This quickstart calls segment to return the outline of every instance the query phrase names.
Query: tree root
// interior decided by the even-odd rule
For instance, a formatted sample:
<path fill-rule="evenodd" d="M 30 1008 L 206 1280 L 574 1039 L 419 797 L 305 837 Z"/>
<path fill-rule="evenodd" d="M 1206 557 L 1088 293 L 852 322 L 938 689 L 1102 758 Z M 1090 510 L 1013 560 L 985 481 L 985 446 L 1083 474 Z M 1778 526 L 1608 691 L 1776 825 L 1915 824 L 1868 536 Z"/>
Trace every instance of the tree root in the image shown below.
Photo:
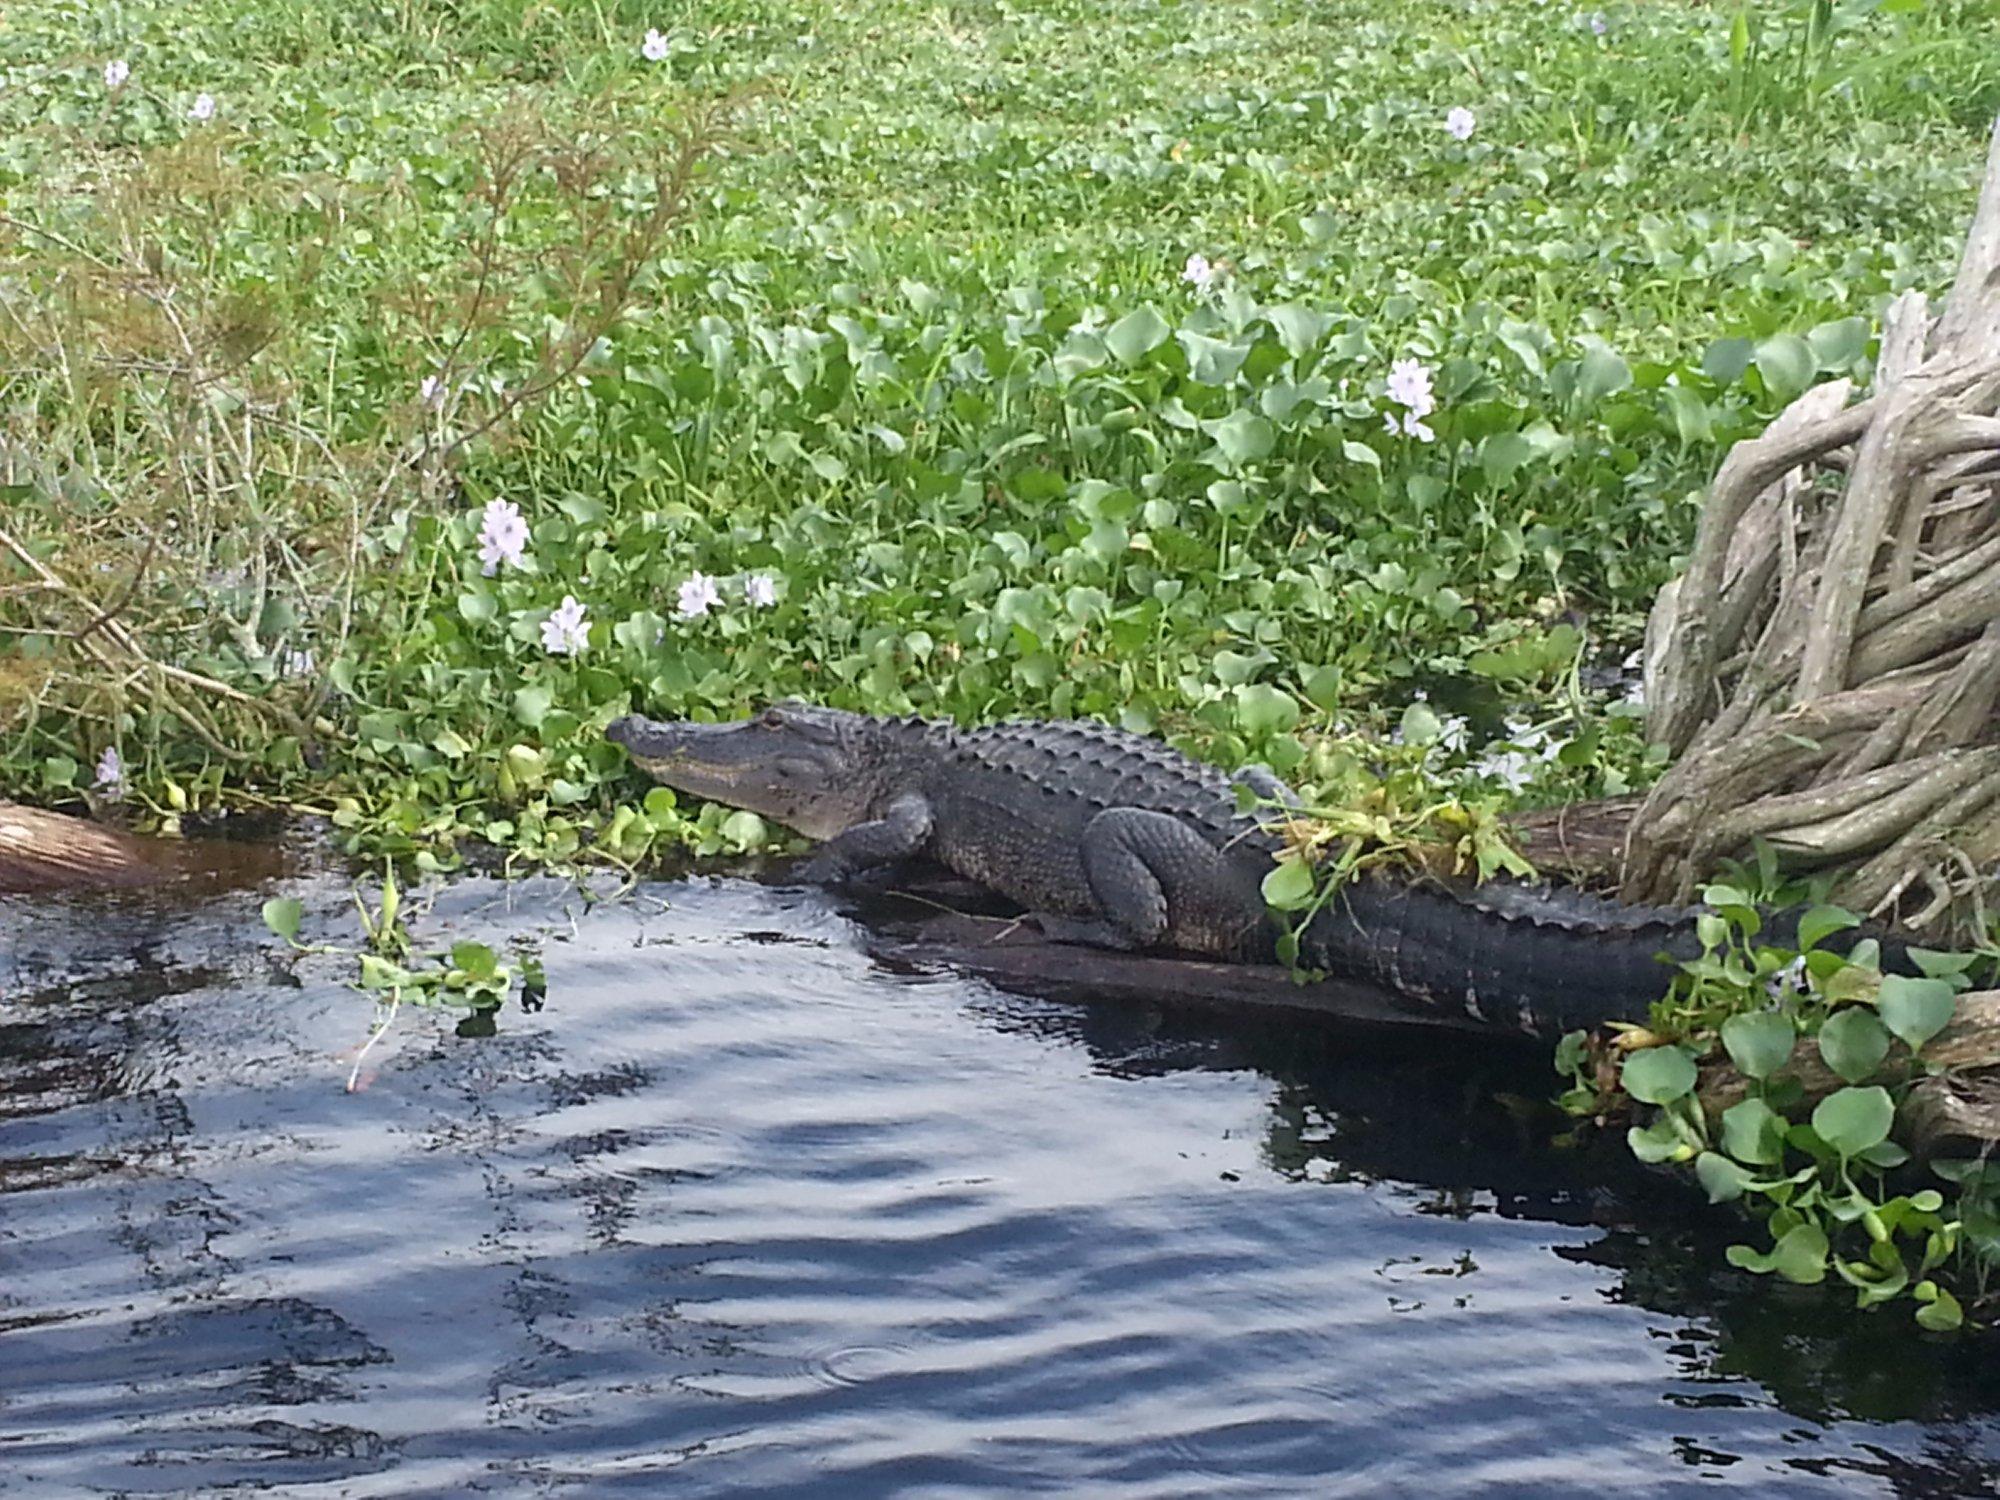
<path fill-rule="evenodd" d="M 1678 758 L 1635 813 L 1626 838 L 1622 894 L 1631 901 L 1684 902 L 1718 861 L 1764 839 L 1788 866 L 1834 870 L 1836 898 L 1906 923 L 1985 916 L 2000 872 L 2000 474 L 2000 125 L 1998 121 L 1959 272 L 1936 320 L 1921 293 L 1903 293 L 1886 310 L 1872 392 L 1856 403 L 1845 380 L 1807 390 L 1759 437 L 1735 445 L 1715 477 L 1683 578 L 1662 593 L 1647 627 L 1648 734 Z"/>

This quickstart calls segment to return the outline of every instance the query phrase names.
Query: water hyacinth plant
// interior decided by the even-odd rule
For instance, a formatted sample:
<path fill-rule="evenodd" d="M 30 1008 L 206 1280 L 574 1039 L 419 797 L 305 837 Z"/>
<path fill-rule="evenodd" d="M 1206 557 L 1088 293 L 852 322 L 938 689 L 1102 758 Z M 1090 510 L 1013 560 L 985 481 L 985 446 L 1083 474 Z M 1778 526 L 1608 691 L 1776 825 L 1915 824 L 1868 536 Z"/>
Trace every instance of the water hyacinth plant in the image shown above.
<path fill-rule="evenodd" d="M 638 792 L 596 728 L 625 709 L 719 717 L 785 693 L 889 712 L 1094 714 L 1323 785 L 1393 729 L 1435 774 L 1543 799 L 1629 788 L 1651 774 L 1636 713 L 1594 668 L 1628 653 L 1722 444 L 1755 428 L 1803 382 L 1867 369 L 1872 310 L 1887 292 L 1942 277 L 1996 82 L 1976 28 L 1945 6 L 1880 16 L 1831 40 L 1830 77 L 1865 43 L 1884 62 L 1828 104 L 1868 149 L 1846 150 L 1841 129 L 1745 143 L 1728 89 L 1729 18 L 1677 7 L 1613 13 L 1615 45 L 1522 7 L 1478 2 L 1444 19 L 1355 8 L 1338 26 L 1292 2 L 1172 18 L 1120 3 L 966 24 L 994 45 L 978 64 L 908 5 L 876 3 L 775 30 L 720 12 L 694 46 L 643 13 L 565 13 L 442 39 L 406 18 L 356 20 L 313 0 L 288 12 L 140 5 L 79 64 L 71 19 L 38 3 L 7 12 L 0 108 L 1 256 L 15 296 L 0 391 L 0 773 L 12 793 L 61 799 L 115 739 L 141 821 L 251 792 L 331 805 L 346 839 L 446 867 L 476 837 L 536 859 L 627 852 Z M 710 840 L 702 815 L 656 808 L 643 836 Z M 1494 770 L 1520 713 L 1550 736 Z M 727 132 L 695 106 L 732 98 Z M 1085 23 L 1099 46 L 1053 45 Z"/>

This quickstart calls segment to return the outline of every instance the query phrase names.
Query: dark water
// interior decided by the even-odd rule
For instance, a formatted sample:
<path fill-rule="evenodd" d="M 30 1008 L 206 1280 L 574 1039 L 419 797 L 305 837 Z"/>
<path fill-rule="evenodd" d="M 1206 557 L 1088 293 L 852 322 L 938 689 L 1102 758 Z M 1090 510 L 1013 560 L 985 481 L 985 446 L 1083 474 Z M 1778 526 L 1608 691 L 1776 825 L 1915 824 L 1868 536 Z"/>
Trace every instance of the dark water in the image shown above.
<path fill-rule="evenodd" d="M 256 896 L 164 922 L 139 905 L 0 911 L 15 968 L 0 1002 L 0 1494 L 71 1494 L 1277 1495 L 1992 1494 L 2000 1482 L 2000 1388 L 1987 1347 L 1915 1337 L 1902 1317 L 1855 1320 L 1835 1293 L 1789 1291 L 1721 1269 L 1717 1231 L 1689 1199 L 1598 1156 L 1560 1151 L 1504 1095 L 1547 1092 L 1546 1075 L 1505 1058 L 1357 1040 L 1320 1028 L 1031 1001 L 952 977 L 896 975 L 870 963 L 849 923 L 819 896 L 707 882 L 655 887 L 671 909 L 589 908 L 550 889 L 458 885 L 423 931 L 489 936 L 547 928 L 548 1006 L 481 1040 L 454 1037 L 448 1017 L 405 1013 L 359 1094 L 342 1088 L 369 1014 L 327 958 L 289 969 L 242 953 Z M 77 943 L 130 944 L 155 937 L 131 975 L 23 999 L 27 971 Z M 314 907 L 331 913 L 339 888 L 306 883 Z"/>

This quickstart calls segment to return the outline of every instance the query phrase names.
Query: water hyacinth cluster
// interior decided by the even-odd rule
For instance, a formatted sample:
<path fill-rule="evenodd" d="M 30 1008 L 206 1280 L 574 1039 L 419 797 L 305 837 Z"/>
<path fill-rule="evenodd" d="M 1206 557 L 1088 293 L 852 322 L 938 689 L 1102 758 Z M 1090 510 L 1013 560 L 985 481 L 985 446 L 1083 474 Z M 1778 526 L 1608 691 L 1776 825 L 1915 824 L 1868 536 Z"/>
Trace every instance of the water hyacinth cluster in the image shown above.
<path fill-rule="evenodd" d="M 115 747 L 106 747 L 95 767 L 94 787 L 109 800 L 120 800 L 125 791 L 125 778 L 122 758 Z"/>
<path fill-rule="evenodd" d="M 697 570 L 681 583 L 678 591 L 677 610 L 682 618 L 690 619 L 704 617 L 723 603 L 718 579 Z M 777 603 L 777 586 L 775 578 L 766 572 L 747 575 L 742 585 L 745 602 L 753 608 L 769 608 Z"/>
<path fill-rule="evenodd" d="M 1518 793 L 1535 783 L 1542 769 L 1560 756 L 1562 745 L 1546 728 L 1532 726 L 1524 719 L 1510 718 L 1504 723 L 1508 739 L 1490 743 L 1472 763 L 1471 768 L 1474 774 L 1497 782 L 1511 792 Z"/>
<path fill-rule="evenodd" d="M 678 590 L 677 609 L 682 618 L 698 618 L 706 615 L 722 601 L 715 579 L 697 570 L 683 581 Z"/>

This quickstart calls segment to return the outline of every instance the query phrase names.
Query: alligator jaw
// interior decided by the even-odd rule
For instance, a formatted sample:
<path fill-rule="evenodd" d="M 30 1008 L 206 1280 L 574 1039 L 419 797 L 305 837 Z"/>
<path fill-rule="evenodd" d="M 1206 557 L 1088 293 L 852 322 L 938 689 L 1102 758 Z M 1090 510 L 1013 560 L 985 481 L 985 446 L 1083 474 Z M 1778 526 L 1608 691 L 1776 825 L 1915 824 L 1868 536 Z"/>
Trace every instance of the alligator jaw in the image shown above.
<path fill-rule="evenodd" d="M 654 780 L 699 798 L 758 813 L 816 839 L 828 839 L 867 817 L 875 780 L 856 764 L 855 746 L 841 733 L 833 712 L 776 706 L 753 718 L 725 723 L 659 722 L 633 714 L 607 725 L 606 738 L 625 747 L 632 760 Z"/>
<path fill-rule="evenodd" d="M 726 775 L 731 766 L 726 741 L 729 737 L 744 738 L 745 721 L 717 724 L 655 721 L 635 714 L 613 721 L 605 730 L 606 738 L 625 747 L 633 762 L 655 779 L 678 785 L 677 773 Z M 747 763 L 739 761 L 737 770 Z"/>
<path fill-rule="evenodd" d="M 748 791 L 762 759 L 751 744 L 753 720 L 724 723 L 658 722 L 635 714 L 614 721 L 605 731 L 606 738 L 625 747 L 634 763 L 654 780 L 705 799 L 760 811 L 751 802 L 738 800 L 738 794 Z"/>

